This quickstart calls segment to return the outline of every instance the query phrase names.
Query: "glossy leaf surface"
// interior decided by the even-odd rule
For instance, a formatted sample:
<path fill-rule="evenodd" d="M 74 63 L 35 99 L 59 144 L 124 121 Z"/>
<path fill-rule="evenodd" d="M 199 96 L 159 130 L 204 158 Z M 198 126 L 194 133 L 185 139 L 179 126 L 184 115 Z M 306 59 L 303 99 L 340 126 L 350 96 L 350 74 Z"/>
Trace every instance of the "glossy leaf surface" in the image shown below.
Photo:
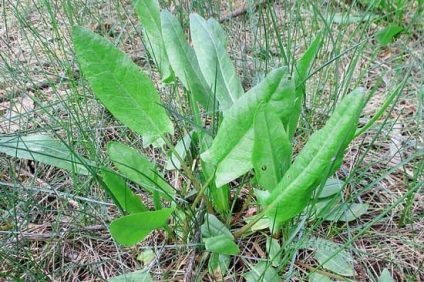
<path fill-rule="evenodd" d="M 160 103 L 159 95 L 153 83 L 146 75 L 142 73 L 138 66 L 122 52 L 104 38 L 94 33 L 87 29 L 75 26 L 73 29 L 73 40 L 79 65 L 82 72 L 89 82 L 96 96 L 114 116 L 131 129 L 137 133 L 143 136 L 144 147 L 152 143 L 157 146 L 162 144 L 161 136 L 166 133 L 173 134 L 173 125 Z"/>

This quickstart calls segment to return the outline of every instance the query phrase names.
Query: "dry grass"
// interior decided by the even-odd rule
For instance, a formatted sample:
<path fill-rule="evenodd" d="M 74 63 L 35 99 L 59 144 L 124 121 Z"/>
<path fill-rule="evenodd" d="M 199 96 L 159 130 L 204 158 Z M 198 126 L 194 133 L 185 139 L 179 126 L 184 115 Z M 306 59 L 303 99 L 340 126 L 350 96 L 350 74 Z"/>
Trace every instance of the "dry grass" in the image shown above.
<path fill-rule="evenodd" d="M 313 110 L 314 116 L 305 115 L 302 125 L 306 137 L 308 127 L 317 128 L 330 111 L 334 98 L 334 84 L 350 75 L 349 63 L 358 58 L 348 88 L 358 85 L 375 91 L 362 116 L 364 122 L 373 117 L 388 95 L 409 75 L 406 84 L 392 108 L 365 134 L 357 139 L 348 150 L 340 176 L 356 169 L 358 176 L 355 185 L 349 185 L 345 197 L 353 196 L 370 204 L 369 212 L 356 222 L 346 225 L 323 224 L 314 231 L 314 236 L 326 238 L 343 244 L 359 234 L 351 245 L 356 257 L 357 281 L 365 281 L 378 276 L 384 268 L 388 268 L 396 281 L 424 281 L 424 215 L 422 188 L 417 190 L 410 207 L 404 202 L 391 209 L 391 206 L 416 183 L 423 185 L 423 82 L 423 23 L 418 22 L 392 44 L 378 50 L 376 41 L 369 40 L 359 57 L 349 52 L 321 71 L 325 74 L 312 77 L 308 86 L 307 108 Z M 122 273 L 130 272 L 144 267 L 137 257 L 147 246 L 154 250 L 155 258 L 149 267 L 156 281 L 182 281 L 186 271 L 193 271 L 198 282 L 216 280 L 207 270 L 207 255 L 194 246 L 176 245 L 168 241 L 161 232 L 155 232 L 144 242 L 130 248 L 118 247 L 107 231 L 108 224 L 118 213 L 93 179 L 73 177 L 67 172 L 28 161 L 9 159 L 0 154 L 0 260 L 0 279 L 22 281 L 103 281 Z M 73 1 L 70 5 L 51 1 L 5 1 L 1 2 L 0 44 L 0 134 L 25 134 L 35 132 L 53 132 L 75 144 L 82 153 L 101 162 L 105 161 L 105 144 L 112 139 L 135 145 L 140 140 L 116 123 L 95 100 L 85 84 L 79 81 L 79 75 L 70 41 L 70 27 L 76 22 L 108 37 L 145 69 L 152 71 L 139 36 L 138 22 L 129 2 Z M 288 46 L 294 58 L 299 58 L 313 38 L 313 34 L 322 28 L 311 14 L 311 8 L 307 5 L 299 11 L 303 26 L 289 37 L 286 31 L 290 2 L 270 3 L 278 17 L 277 25 L 270 24 L 266 7 L 260 7 L 251 18 L 242 13 L 223 23 L 229 34 L 229 51 L 239 69 L 245 88 L 252 87 L 265 71 L 283 63 L 281 50 L 275 37 L 266 38 L 265 34 L 281 33 L 284 44 L 289 40 L 297 43 Z M 241 254 L 235 258 L 224 281 L 242 281 L 249 265 L 266 258 L 264 236 L 255 235 L 240 241 Z M 357 22 L 346 26 L 333 24 L 334 38 L 341 35 L 341 50 L 349 49 L 360 36 Z M 291 281 L 302 281 L 315 262 L 305 249 L 299 253 L 294 267 L 298 276 Z M 244 5 L 242 1 L 223 1 L 210 8 L 211 14 L 219 16 L 228 15 Z M 327 63 L 335 47 L 327 41 L 316 66 Z M 415 8 L 413 3 L 404 17 L 406 22 L 413 20 Z M 404 208 L 410 209 L 407 224 L 399 224 Z M 349 7 L 333 0 L 337 13 L 345 12 Z M 175 12 L 184 11 L 191 1 L 169 8 Z M 382 27 L 372 23 L 367 30 L 370 36 Z M 364 232 L 362 228 L 387 211 L 385 215 Z M 190 258 L 194 258 L 191 270 L 187 269 Z M 45 4 L 51 4 L 52 18 Z"/>

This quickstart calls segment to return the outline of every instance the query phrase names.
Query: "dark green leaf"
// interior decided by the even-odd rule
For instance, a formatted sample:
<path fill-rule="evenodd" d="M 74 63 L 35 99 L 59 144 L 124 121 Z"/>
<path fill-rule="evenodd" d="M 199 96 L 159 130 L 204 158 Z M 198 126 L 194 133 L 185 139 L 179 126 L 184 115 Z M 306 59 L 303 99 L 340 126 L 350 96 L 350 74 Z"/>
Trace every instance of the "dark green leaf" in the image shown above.
<path fill-rule="evenodd" d="M 131 214 L 112 221 L 110 225 L 110 231 L 112 236 L 116 241 L 122 245 L 126 246 L 130 246 L 135 244 L 141 241 L 152 231 L 163 227 L 166 223 L 173 210 L 169 208 L 155 211 L 149 211 Z"/>
<path fill-rule="evenodd" d="M 158 146 L 164 143 L 161 138 L 165 133 L 173 134 L 173 125 L 160 103 L 159 95 L 152 81 L 142 73 L 138 66 L 128 57 L 105 39 L 87 29 L 75 26 L 73 29 L 73 40 L 77 57 L 81 70 L 89 82 L 95 94 L 111 113 L 118 119 L 135 132 L 143 136 L 144 147 L 151 144 Z"/>
<path fill-rule="evenodd" d="M 132 191 L 127 185 L 124 179 L 119 175 L 115 172 L 102 167 L 102 173 L 103 179 L 108 188 L 109 191 L 114 199 L 121 208 L 122 211 L 130 213 L 134 213 L 147 211 L 147 209 L 142 202 L 140 198 L 134 193 Z"/>
<path fill-rule="evenodd" d="M 404 30 L 404 28 L 400 26 L 390 25 L 377 33 L 375 36 L 376 40 L 378 41 L 381 46 L 383 46 L 387 45 L 392 42 L 394 38 Z"/>

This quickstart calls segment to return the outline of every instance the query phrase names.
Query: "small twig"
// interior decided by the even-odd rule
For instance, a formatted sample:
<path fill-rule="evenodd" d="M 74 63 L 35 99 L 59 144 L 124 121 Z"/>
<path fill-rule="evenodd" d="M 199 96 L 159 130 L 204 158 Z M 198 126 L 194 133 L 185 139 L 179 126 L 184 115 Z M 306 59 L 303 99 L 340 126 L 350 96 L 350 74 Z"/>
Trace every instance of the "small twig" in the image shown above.
<path fill-rule="evenodd" d="M 225 14 L 220 17 L 219 22 L 222 23 L 230 20 L 230 19 L 238 17 L 247 13 L 249 8 L 248 6 L 246 6 L 236 9 L 230 13 Z M 259 2 L 255 4 L 255 9 L 257 9 L 261 6 L 265 4 L 268 4 L 273 2 L 276 0 L 260 0 Z"/>

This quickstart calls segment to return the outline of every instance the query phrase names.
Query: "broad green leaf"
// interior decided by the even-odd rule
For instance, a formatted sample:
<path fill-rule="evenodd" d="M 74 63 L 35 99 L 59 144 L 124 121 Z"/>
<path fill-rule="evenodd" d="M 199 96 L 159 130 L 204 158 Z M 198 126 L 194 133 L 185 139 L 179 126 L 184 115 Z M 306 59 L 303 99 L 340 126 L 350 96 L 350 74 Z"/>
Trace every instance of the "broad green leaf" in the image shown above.
<path fill-rule="evenodd" d="M 354 259 L 350 253 L 344 250 L 340 250 L 341 245 L 321 238 L 312 238 L 304 241 L 302 247 L 305 248 L 310 249 L 315 251 L 315 257 L 320 264 L 325 268 L 333 272 L 343 276 L 352 276 L 356 275 L 353 265 Z"/>
<path fill-rule="evenodd" d="M 403 27 L 394 25 L 389 25 L 389 26 L 378 32 L 375 36 L 376 40 L 378 41 L 381 46 L 385 46 L 392 42 L 395 37 L 396 36 L 401 33 L 404 29 Z"/>
<path fill-rule="evenodd" d="M 229 255 L 224 255 L 216 253 L 212 253 L 209 258 L 208 267 L 209 273 L 213 274 L 214 278 L 218 281 L 222 281 L 224 276 L 228 272 L 231 260 Z"/>
<path fill-rule="evenodd" d="M 387 268 L 384 268 L 380 275 L 378 279 L 378 282 L 393 282 L 395 281 Z"/>
<path fill-rule="evenodd" d="M 108 282 L 151 282 L 153 281 L 150 274 L 148 269 L 141 269 L 143 270 L 139 270 L 132 272 L 128 273 L 117 276 L 108 280 Z"/>
<path fill-rule="evenodd" d="M 148 146 L 151 142 L 156 146 L 160 146 L 163 142 L 161 138 L 165 133 L 173 134 L 173 125 L 160 103 L 159 95 L 153 83 L 146 75 L 142 73 L 138 66 L 129 58 L 104 38 L 92 32 L 87 29 L 76 26 L 73 29 L 73 40 L 80 68 L 82 72 L 89 82 L 95 94 L 99 99 L 114 116 L 131 129 L 144 137 L 144 146 Z"/>
<path fill-rule="evenodd" d="M 358 89 L 345 97 L 338 106 L 324 127 L 316 132 L 310 137 L 305 146 L 298 155 L 292 165 L 278 185 L 270 195 L 265 206 L 264 212 L 279 225 L 299 214 L 307 205 L 315 188 L 330 175 L 332 175 L 340 166 L 345 149 L 352 139 L 354 135 L 361 111 L 364 105 L 364 94 L 362 89 Z"/>
<path fill-rule="evenodd" d="M 278 267 L 281 263 L 281 258 L 282 250 L 278 240 L 271 237 L 267 237 L 266 245 L 266 249 L 269 257 L 269 259 L 274 267 Z"/>
<path fill-rule="evenodd" d="M 251 154 L 252 155 L 254 134 L 253 126 L 256 110 L 262 102 L 267 102 L 277 113 L 280 118 L 288 108 L 293 107 L 294 102 L 293 98 L 295 90 L 294 82 L 290 78 L 286 67 L 281 67 L 270 72 L 266 78 L 260 83 L 254 87 L 241 97 L 236 102 L 228 111 L 209 150 L 200 155 L 205 162 L 212 163 L 216 168 L 216 185 L 219 187 L 231 181 L 252 169 Z"/>
<path fill-rule="evenodd" d="M 315 253 L 315 257 L 318 262 L 326 269 L 330 270 L 335 273 L 345 276 L 354 276 L 355 272 L 353 264 L 353 259 L 347 252 L 343 252 L 335 253 L 340 246 L 340 245 L 330 242 L 327 244 L 321 244 L 317 245 Z"/>
<path fill-rule="evenodd" d="M 278 282 L 282 281 L 275 269 L 270 266 L 267 262 L 259 262 L 259 263 L 253 266 L 250 271 L 245 274 L 244 277 L 245 278 L 247 282 Z"/>
<path fill-rule="evenodd" d="M 270 222 L 268 218 L 267 217 L 263 217 L 254 224 L 250 229 L 253 232 L 270 228 Z M 248 223 L 255 218 L 252 216 L 250 217 L 244 218 L 245 222 Z"/>
<path fill-rule="evenodd" d="M 107 169 L 103 167 L 101 170 L 104 181 L 108 188 L 108 192 L 112 193 L 112 196 L 116 202 L 116 204 L 120 206 L 121 210 L 128 213 L 134 213 L 147 211 L 147 209 L 140 199 L 127 185 L 124 179 L 119 175 L 115 172 Z"/>
<path fill-rule="evenodd" d="M 216 97 L 220 104 L 220 109 L 224 111 L 228 110 L 238 98 L 242 96 L 244 92 L 236 70 L 226 50 L 225 41 L 223 43 L 223 38 L 222 29 L 217 29 L 217 24 L 213 18 L 207 21 L 197 14 L 191 14 L 190 18 L 191 36 L 194 48 L 202 73 L 211 89 L 216 93 Z"/>
<path fill-rule="evenodd" d="M 326 198 L 341 192 L 345 184 L 344 183 L 344 182 L 338 179 L 333 178 L 329 178 L 326 182 L 323 187 L 320 191 L 316 191 L 318 195 L 317 197 L 320 198 Z"/>
<path fill-rule="evenodd" d="M 309 73 L 321 45 L 321 38 L 322 36 L 320 32 L 315 39 L 298 62 L 296 65 L 294 76 L 296 84 L 296 99 L 295 104 L 290 110 L 291 114 L 289 117 L 289 122 L 287 123 L 286 130 L 290 140 L 292 140 L 296 131 L 298 122 L 302 108 L 302 103 L 305 95 L 306 83 Z"/>
<path fill-rule="evenodd" d="M 118 142 L 109 142 L 107 148 L 110 159 L 125 177 L 139 185 L 144 189 L 152 193 L 155 191 L 159 192 L 160 196 L 167 199 L 172 199 L 175 193 L 171 186 L 165 181 L 159 173 L 156 166 L 149 161 L 149 160 L 134 149 Z"/>
<path fill-rule="evenodd" d="M 177 19 L 168 11 L 165 10 L 161 12 L 162 30 L 163 38 L 166 43 L 165 46 L 169 59 L 171 65 L 176 75 L 180 80 L 186 89 L 189 89 L 194 96 L 196 101 L 198 101 L 206 110 L 213 109 L 214 104 L 213 102 L 214 96 L 212 91 L 202 74 L 195 52 L 188 44 L 185 38 L 184 33 Z"/>
<path fill-rule="evenodd" d="M 203 237 L 212 237 L 220 235 L 224 235 L 228 237 L 232 240 L 233 240 L 233 236 L 232 234 L 224 224 L 214 215 L 210 214 L 206 214 L 205 217 L 205 222 L 202 224 L 201 229 L 201 233 Z"/>
<path fill-rule="evenodd" d="M 367 213 L 368 209 L 368 205 L 367 204 L 359 203 L 343 203 L 345 204 L 338 205 L 330 211 L 325 214 L 326 215 L 321 216 L 319 216 L 328 221 L 334 221 L 349 222 L 357 219 L 361 216 Z"/>
<path fill-rule="evenodd" d="M 292 146 L 285 131 L 283 124 L 271 106 L 266 103 L 261 103 L 256 112 L 254 120 L 254 140 L 252 156 L 252 161 L 255 172 L 255 176 L 259 184 L 266 190 L 271 191 L 275 188 L 289 167 L 291 162 L 292 152 Z"/>
<path fill-rule="evenodd" d="M 92 173 L 87 167 L 96 167 L 93 162 L 79 156 L 69 147 L 62 142 L 47 135 L 42 134 L 40 135 L 18 136 L 8 137 L 0 137 L 0 151 L 12 157 L 30 160 L 38 161 L 42 163 L 64 169 L 83 175 L 89 175 Z"/>
<path fill-rule="evenodd" d="M 171 208 L 159 210 L 142 212 L 131 214 L 117 219 L 111 222 L 110 227 L 110 231 L 113 238 L 120 244 L 124 246 L 130 246 L 135 244 L 141 241 L 152 231 L 163 227 L 166 223 L 173 210 Z"/>
<path fill-rule="evenodd" d="M 222 235 L 212 236 L 214 237 L 203 238 L 203 242 L 205 243 L 205 249 L 214 253 L 224 255 L 235 255 L 240 253 L 240 251 L 237 245 L 234 241 L 234 239 L 225 234 L 220 234 Z"/>
<path fill-rule="evenodd" d="M 164 82 L 168 82 L 173 81 L 174 77 L 173 71 L 170 65 L 165 47 L 166 43 L 167 43 L 162 36 L 161 24 L 160 9 L 159 4 L 157 0 L 134 0 L 134 6 L 144 31 L 143 36 L 145 41 L 145 45 L 151 56 L 152 56 Z"/>
<path fill-rule="evenodd" d="M 176 153 L 184 160 L 186 158 L 187 154 L 190 150 L 192 136 L 193 132 L 191 132 L 186 134 L 183 138 L 179 140 L 175 146 Z M 181 169 L 181 164 L 176 155 L 173 151 L 172 153 L 166 164 L 165 169 L 168 170 L 173 170 L 177 169 L 177 170 Z"/>

